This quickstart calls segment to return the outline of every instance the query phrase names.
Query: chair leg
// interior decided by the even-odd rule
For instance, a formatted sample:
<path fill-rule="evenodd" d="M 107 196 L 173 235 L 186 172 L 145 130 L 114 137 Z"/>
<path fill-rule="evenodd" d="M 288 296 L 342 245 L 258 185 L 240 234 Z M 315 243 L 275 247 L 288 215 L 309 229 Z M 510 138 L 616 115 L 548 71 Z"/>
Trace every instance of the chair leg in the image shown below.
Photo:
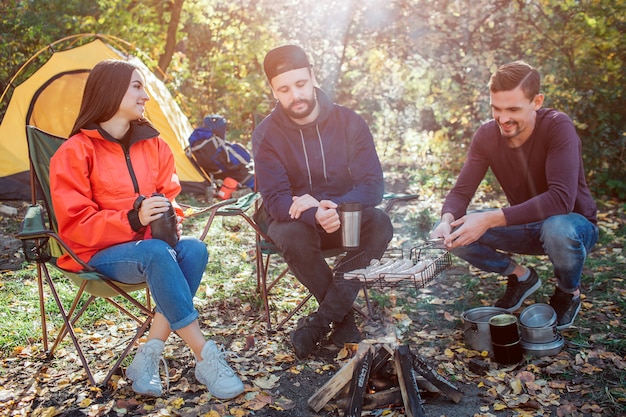
<path fill-rule="evenodd" d="M 257 257 L 262 260 L 260 263 L 260 269 L 258 269 L 259 278 L 261 283 L 260 287 L 266 314 L 266 323 L 267 333 L 270 334 L 282 329 L 287 322 L 312 298 L 312 294 L 310 293 L 279 322 L 275 328 L 272 327 L 269 300 L 269 293 L 278 282 L 289 272 L 289 268 L 287 267 L 282 270 L 280 274 L 268 282 L 270 260 L 271 254 L 263 255 L 262 251 L 257 251 Z"/>
<path fill-rule="evenodd" d="M 92 373 L 89 367 L 73 328 L 71 321 L 68 316 L 58 295 L 48 271 L 46 267 L 42 267 L 47 282 L 64 322 L 67 327 L 67 332 L 69 333 L 89 380 L 92 385 L 96 387 L 96 383 Z"/>
<path fill-rule="evenodd" d="M 81 307 L 77 310 L 78 305 L 86 287 L 87 281 L 84 281 L 79 288 L 69 310 L 66 311 L 54 286 L 50 275 L 46 267 L 41 265 L 41 270 L 53 296 L 61 314 L 64 323 L 57 336 L 52 348 L 48 351 L 47 344 L 47 333 L 44 339 L 46 341 L 44 349 L 47 351 L 49 356 L 53 355 L 59 343 L 69 334 L 90 382 L 93 386 L 97 386 L 94 376 L 90 369 L 86 358 L 74 330 L 74 325 L 95 299 L 96 297 L 91 295 Z M 154 315 L 154 311 L 149 310 L 135 299 L 120 291 L 123 296 L 139 309 L 147 316 L 145 320 L 141 320 L 137 316 L 115 301 L 109 298 L 104 298 L 122 312 L 137 322 L 139 325 L 133 338 L 120 355 L 115 363 L 111 368 L 101 384 L 106 385 L 128 355 L 130 351 L 147 330 L 152 321 Z M 114 283 L 111 287 L 118 288 Z M 149 297 L 148 289 L 145 296 Z M 43 318 L 45 319 L 45 310 Z"/>
<path fill-rule="evenodd" d="M 96 297 L 90 296 L 78 312 L 75 312 L 78 303 L 82 297 L 87 282 L 85 281 L 78 290 L 70 308 L 67 312 L 67 316 L 73 327 L 77 321 L 86 310 Z M 54 344 L 49 353 L 50 357 L 53 355 L 58 345 L 65 337 L 68 331 L 68 327 L 64 324 L 59 332 Z"/>
<path fill-rule="evenodd" d="M 102 384 L 106 386 L 111 378 L 117 370 L 121 365 L 123 361 L 128 355 L 130 351 L 147 330 L 151 323 L 154 315 L 149 315 L 146 319 L 137 330 L 132 340 L 121 354 L 102 382 Z"/>
<path fill-rule="evenodd" d="M 281 330 L 286 323 L 287 322 L 307 303 L 312 296 L 310 292 L 296 307 L 289 312 L 287 316 L 280 321 L 276 328 L 276 330 Z"/>
<path fill-rule="evenodd" d="M 46 353 L 48 349 L 47 321 L 45 307 L 45 300 L 43 288 L 43 280 L 42 265 L 39 263 L 37 263 L 38 276 L 37 277 L 38 288 L 40 307 L 40 312 L 42 333 L 43 347 Z"/>
<path fill-rule="evenodd" d="M 273 333 L 271 321 L 271 317 L 269 304 L 267 282 L 267 278 L 270 258 L 270 254 L 266 256 L 266 261 L 263 260 L 263 254 L 260 249 L 257 249 L 257 280 L 261 279 L 260 280 L 261 294 L 263 301 L 265 310 L 266 320 L 266 331 L 269 335 Z"/>
<path fill-rule="evenodd" d="M 149 289 L 146 287 L 147 307 L 143 305 L 120 289 L 115 283 L 109 280 L 106 280 L 105 283 L 112 288 L 128 301 L 132 304 L 139 310 L 145 314 L 149 316 L 154 316 L 154 311 L 150 310 L 150 300 Z M 140 323 L 143 322 L 139 319 L 135 318 L 133 314 L 129 312 L 114 301 L 110 299 L 107 299 L 110 303 L 114 305 L 124 312 L 130 317 L 134 319 Z"/>

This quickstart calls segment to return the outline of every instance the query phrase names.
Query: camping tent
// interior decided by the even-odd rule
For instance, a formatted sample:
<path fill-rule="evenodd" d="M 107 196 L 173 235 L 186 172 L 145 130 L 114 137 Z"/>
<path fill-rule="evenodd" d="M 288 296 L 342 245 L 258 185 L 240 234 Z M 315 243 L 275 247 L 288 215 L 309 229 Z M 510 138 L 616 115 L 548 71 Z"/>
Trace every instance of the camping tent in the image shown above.
<path fill-rule="evenodd" d="M 10 85 L 22 71 L 35 61 L 35 56 L 54 51 L 49 59 L 22 83 L 15 87 L 0 127 L 0 200 L 30 199 L 28 153 L 26 139 L 26 125 L 32 125 L 58 136 L 68 137 L 78 112 L 87 75 L 93 66 L 104 59 L 123 59 L 131 61 L 140 67 L 146 79 L 146 90 L 151 99 L 146 103 L 145 114 L 172 149 L 178 174 L 184 191 L 205 192 L 207 184 L 204 179 L 186 156 L 184 149 L 193 128 L 165 86 L 138 58 L 125 53 L 123 41 L 106 35 L 82 34 L 60 40 L 37 53 L 12 79 Z M 60 50 L 61 46 L 69 41 L 70 49 Z M 80 46 L 74 46 L 80 41 L 84 41 Z"/>

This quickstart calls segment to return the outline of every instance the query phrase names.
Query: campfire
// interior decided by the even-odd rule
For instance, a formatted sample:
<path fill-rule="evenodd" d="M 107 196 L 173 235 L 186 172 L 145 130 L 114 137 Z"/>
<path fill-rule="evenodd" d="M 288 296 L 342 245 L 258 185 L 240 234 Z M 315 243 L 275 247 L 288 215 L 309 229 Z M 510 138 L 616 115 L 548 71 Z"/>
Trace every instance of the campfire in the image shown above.
<path fill-rule="evenodd" d="M 319 412 L 332 398 L 339 396 L 338 405 L 345 410 L 344 417 L 360 417 L 362 409 L 374 409 L 394 405 L 404 405 L 405 415 L 409 417 L 426 416 L 422 403 L 420 389 L 427 393 L 443 394 L 456 403 L 462 399 L 463 393 L 455 386 L 439 374 L 422 358 L 413 352 L 408 345 L 393 346 L 386 344 L 373 344 L 369 342 L 362 342 L 358 345 L 355 355 L 325 384 L 309 398 L 308 404 L 315 412 Z M 345 391 L 349 384 L 349 390 L 346 398 Z M 340 394 L 344 391 L 344 397 Z"/>
<path fill-rule="evenodd" d="M 359 417 L 363 409 L 374 409 L 391 406 L 403 406 L 407 417 L 425 416 L 421 395 L 444 395 L 456 403 L 462 400 L 463 393 L 428 364 L 426 360 L 414 352 L 409 345 L 398 343 L 395 331 L 388 324 L 385 328 L 386 334 L 351 346 L 354 355 L 333 377 L 309 398 L 308 404 L 315 412 L 319 412 L 329 401 L 336 397 L 338 407 L 343 408 L 345 417 Z M 358 258 L 344 264 L 340 276 L 363 287 L 371 318 L 372 311 L 367 293 L 369 289 L 410 286 L 423 288 L 434 282 L 434 279 L 451 265 L 450 255 L 444 250 L 428 247 L 412 249 L 409 259 L 402 259 L 402 251 L 387 251 L 380 260 L 373 260 L 368 267 L 362 268 L 363 260 Z M 394 265 L 403 265 L 394 270 Z"/>

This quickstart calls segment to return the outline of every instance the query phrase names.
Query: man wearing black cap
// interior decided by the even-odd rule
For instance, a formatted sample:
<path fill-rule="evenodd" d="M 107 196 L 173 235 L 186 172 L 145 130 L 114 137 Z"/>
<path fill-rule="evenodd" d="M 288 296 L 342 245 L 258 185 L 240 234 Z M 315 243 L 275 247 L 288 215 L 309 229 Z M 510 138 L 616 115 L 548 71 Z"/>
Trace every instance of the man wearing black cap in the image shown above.
<path fill-rule="evenodd" d="M 375 206 L 381 202 L 384 188 L 382 168 L 376 152 L 371 133 L 365 121 L 352 110 L 332 103 L 324 92 L 315 86 L 316 82 L 306 53 L 299 46 L 285 45 L 269 51 L 264 60 L 264 70 L 277 103 L 274 109 L 255 129 L 252 140 L 257 186 L 263 198 L 263 206 L 269 221 L 267 232 L 298 280 L 310 290 L 319 303 L 318 311 L 299 321 L 290 338 L 297 356 L 303 358 L 311 354 L 333 328 L 330 340 L 341 347 L 346 342 L 359 342 L 360 335 L 351 310 L 359 288 L 334 280 L 332 271 L 322 255 L 322 251 L 342 246 L 338 205 L 344 202 L 359 202 L 363 206 L 359 248 L 350 251 L 347 256 L 365 253 L 367 258 L 380 257 L 394 234 L 389 216 Z"/>

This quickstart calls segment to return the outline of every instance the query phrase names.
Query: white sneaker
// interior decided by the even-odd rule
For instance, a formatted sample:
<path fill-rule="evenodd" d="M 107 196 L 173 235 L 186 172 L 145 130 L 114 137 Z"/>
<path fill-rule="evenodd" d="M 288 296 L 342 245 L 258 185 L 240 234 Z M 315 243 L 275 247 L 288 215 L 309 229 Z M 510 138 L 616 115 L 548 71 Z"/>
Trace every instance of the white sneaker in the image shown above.
<path fill-rule="evenodd" d="M 133 381 L 132 388 L 135 393 L 153 397 L 158 397 L 162 395 L 162 385 L 159 373 L 159 362 L 163 360 L 162 355 L 164 347 L 164 342 L 154 338 L 138 348 L 138 351 L 130 365 L 126 370 L 126 376 Z"/>
<path fill-rule="evenodd" d="M 235 397 L 244 392 L 244 385 L 234 371 L 227 363 L 224 357 L 225 353 L 223 350 L 218 348 L 214 341 L 207 341 L 201 352 L 203 360 L 196 364 L 195 375 L 198 381 L 205 385 L 212 395 L 219 399 L 230 399 Z"/>

